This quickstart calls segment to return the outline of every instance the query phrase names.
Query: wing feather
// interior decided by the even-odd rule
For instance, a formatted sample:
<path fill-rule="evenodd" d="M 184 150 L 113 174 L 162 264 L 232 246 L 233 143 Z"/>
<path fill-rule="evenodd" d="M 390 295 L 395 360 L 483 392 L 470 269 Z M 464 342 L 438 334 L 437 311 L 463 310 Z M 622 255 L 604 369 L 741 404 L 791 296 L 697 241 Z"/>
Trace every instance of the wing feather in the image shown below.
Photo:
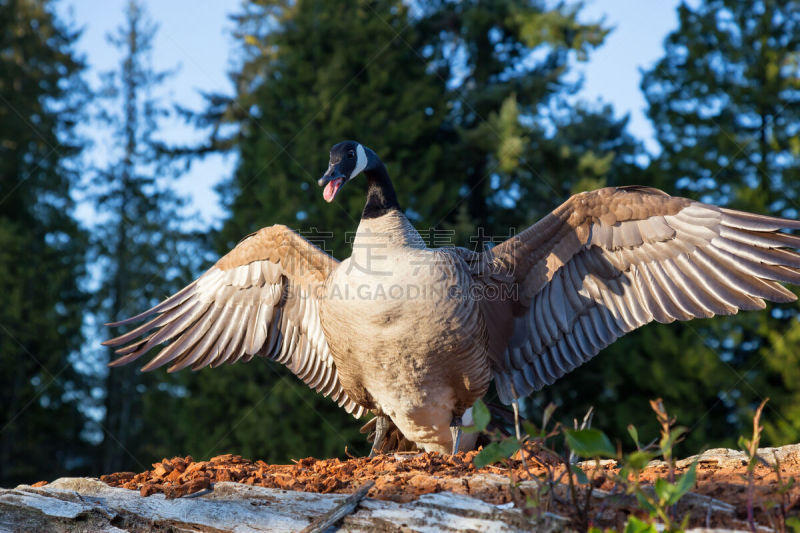
<path fill-rule="evenodd" d="M 785 302 L 795 301 L 797 296 L 780 283 L 800 284 L 800 236 L 782 231 L 800 228 L 800 222 L 731 210 L 671 196 L 654 189 L 636 186 L 604 189 L 573 196 L 544 219 L 509 240 L 484 253 L 483 264 L 501 265 L 510 272 L 506 277 L 522 288 L 508 293 L 520 295 L 508 303 L 513 306 L 514 328 L 504 352 L 490 354 L 500 397 L 506 403 L 549 384 L 591 358 L 620 336 L 651 321 L 666 322 L 762 309 L 766 301 Z"/>
<path fill-rule="evenodd" d="M 213 313 L 209 312 L 210 327 L 203 333 L 191 350 L 176 358 L 171 362 L 173 363 L 168 369 L 169 372 L 173 372 L 194 364 L 199 360 L 204 358 L 209 348 L 217 339 L 220 331 L 225 323 L 226 314 L 226 306 L 212 306 L 215 308 Z"/>
<path fill-rule="evenodd" d="M 264 356 L 284 364 L 310 387 L 330 397 L 350 413 L 360 416 L 365 410 L 352 401 L 343 390 L 319 322 L 318 303 L 313 295 L 339 263 L 285 226 L 273 226 L 261 230 L 245 239 L 201 276 L 183 289 L 143 313 L 109 325 L 121 326 L 145 319 L 149 320 L 131 331 L 102 343 L 116 348 L 121 357 L 109 364 L 114 366 L 132 362 L 159 344 L 168 343 L 142 370 L 150 370 L 169 364 L 170 373 L 190 366 L 194 371 L 204 367 L 249 360 L 256 355 Z"/>

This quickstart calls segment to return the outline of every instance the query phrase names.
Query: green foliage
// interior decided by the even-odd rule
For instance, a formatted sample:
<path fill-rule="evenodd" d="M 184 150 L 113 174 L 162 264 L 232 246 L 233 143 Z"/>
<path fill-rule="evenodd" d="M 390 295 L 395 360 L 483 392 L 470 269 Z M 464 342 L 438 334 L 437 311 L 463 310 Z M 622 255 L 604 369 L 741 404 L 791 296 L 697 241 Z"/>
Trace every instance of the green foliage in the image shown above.
<path fill-rule="evenodd" d="M 79 34 L 59 21 L 51 1 L 11 0 L 0 3 L 0 203 L 0 406 L 0 487 L 76 473 L 86 466 L 93 450 L 81 435 L 86 420 L 80 404 L 89 396 L 90 383 L 71 363 L 76 360 L 82 343 L 82 311 L 87 297 L 80 284 L 85 272 L 86 235 L 75 220 L 73 194 L 79 179 L 76 161 L 85 141 L 75 132 L 75 125 L 84 119 L 83 109 L 87 96 L 81 77 L 84 66 L 73 48 Z"/>
<path fill-rule="evenodd" d="M 647 465 L 651 461 L 657 456 L 654 453 L 642 450 L 637 450 L 627 455 L 627 464 L 632 471 L 643 470 Z"/>
<path fill-rule="evenodd" d="M 703 344 L 702 339 L 695 330 L 680 323 L 667 324 L 651 324 L 622 337 L 590 361 L 528 400 L 528 412 L 535 412 L 551 402 L 557 403 L 564 417 L 574 418 L 579 416 L 591 406 L 595 406 L 594 425 L 603 428 L 613 435 L 627 435 L 630 423 L 638 429 L 638 436 L 658 434 L 658 422 L 640 407 L 647 404 L 649 398 L 660 395 L 671 408 L 671 412 L 680 420 L 693 420 L 693 431 L 677 446 L 680 454 L 687 455 L 706 446 L 736 446 L 735 437 L 726 418 L 736 406 L 735 398 L 726 394 L 739 378 L 734 370 L 723 364 L 713 350 Z M 634 444 L 628 440 L 626 447 Z"/>
<path fill-rule="evenodd" d="M 472 227 L 483 228 L 485 234 L 469 241 L 472 246 L 483 246 L 486 241 L 508 236 L 510 228 L 520 231 L 551 210 L 566 194 L 577 178 L 571 157 L 566 164 L 561 156 L 553 161 L 552 156 L 566 146 L 577 160 L 585 151 L 594 149 L 597 156 L 605 156 L 618 144 L 625 145 L 614 157 L 619 164 L 626 155 L 636 150 L 636 144 L 628 137 L 622 138 L 618 129 L 625 121 L 615 121 L 609 109 L 595 110 L 580 105 L 578 112 L 566 111 L 559 98 L 576 91 L 577 84 L 566 79 L 572 61 L 585 59 L 590 51 L 601 44 L 607 32 L 601 24 L 578 22 L 579 3 L 571 6 L 560 3 L 548 8 L 546 2 L 514 0 L 507 2 L 429 2 L 418 25 L 433 49 L 432 65 L 444 65 L 442 76 L 450 81 L 448 123 L 454 125 L 456 137 L 447 139 L 448 145 L 442 152 L 447 159 L 445 179 L 454 180 L 463 185 L 459 200 Z M 577 139 L 572 135 L 582 128 L 593 130 L 592 135 Z M 456 233 L 457 243 L 464 244 L 469 234 Z M 611 140 L 605 135 L 615 129 Z M 460 54 L 448 53 L 455 48 Z"/>
<path fill-rule="evenodd" d="M 753 421 L 753 434 L 751 439 L 748 439 L 741 435 L 738 440 L 738 444 L 740 448 L 748 457 L 748 473 L 751 475 L 756 465 L 758 457 L 757 452 L 759 447 L 760 439 L 763 428 L 760 424 L 760 419 L 763 409 L 767 402 L 766 398 L 760 405 L 756 411 Z"/>
<path fill-rule="evenodd" d="M 474 420 L 474 424 L 463 428 L 463 432 L 470 433 L 481 432 L 485 430 L 490 420 L 491 416 L 488 408 L 484 402 L 479 398 L 472 406 L 472 415 Z"/>
<path fill-rule="evenodd" d="M 653 164 L 653 172 L 670 192 L 740 209 L 797 218 L 800 189 L 800 160 L 795 156 L 798 136 L 796 124 L 800 119 L 800 81 L 797 51 L 800 47 L 800 15 L 796 3 L 784 0 L 737 2 L 733 0 L 706 0 L 693 7 L 684 3 L 678 8 L 679 28 L 666 37 L 664 57 L 643 76 L 642 87 L 662 151 Z M 672 326 L 680 342 L 668 348 L 656 343 L 650 344 L 649 357 L 655 360 L 670 357 L 671 372 L 665 373 L 663 382 L 678 383 L 685 389 L 696 389 L 683 399 L 669 398 L 681 418 L 688 412 L 710 412 L 692 432 L 693 447 L 701 442 L 733 446 L 730 436 L 743 432 L 754 407 L 769 394 L 774 411 L 783 414 L 765 425 L 765 438 L 774 446 L 800 440 L 800 426 L 795 422 L 800 390 L 797 378 L 798 328 L 796 304 L 768 306 L 766 311 Z"/>
<path fill-rule="evenodd" d="M 800 404 L 797 400 L 798 396 L 797 385 L 800 375 L 800 321 L 793 320 L 783 327 L 776 329 L 771 329 L 766 321 L 760 322 L 759 329 L 765 337 L 763 353 L 767 355 L 763 360 L 771 383 L 769 393 L 776 412 L 780 412 L 781 416 L 775 416 L 764 426 L 764 437 L 770 443 L 775 444 L 797 442 L 800 431 Z"/>
<path fill-rule="evenodd" d="M 692 488 L 696 482 L 696 463 L 692 463 L 688 471 L 682 475 L 673 484 L 662 478 L 657 479 L 654 485 L 655 493 L 658 499 L 658 504 L 662 506 L 672 506 Z"/>
<path fill-rule="evenodd" d="M 631 515 L 628 520 L 623 531 L 626 533 L 656 533 L 659 531 L 655 524 L 653 523 L 643 521 Z"/>
<path fill-rule="evenodd" d="M 605 434 L 599 430 L 595 429 L 585 429 L 581 430 L 564 430 L 567 446 L 578 456 L 584 458 L 590 458 L 599 457 L 612 458 L 617 456 L 617 451 L 611 442 Z"/>
<path fill-rule="evenodd" d="M 631 516 L 625 531 L 655 531 L 655 520 L 661 521 L 666 531 L 684 531 L 688 523 L 688 513 L 679 522 L 675 516 L 675 506 L 694 486 L 697 480 L 696 470 L 697 462 L 692 463 L 686 472 L 674 479 L 673 447 L 685 432 L 685 428 L 675 427 L 675 419 L 668 415 L 661 399 L 650 402 L 660 428 L 660 438 L 643 448 L 639 445 L 637 428 L 629 425 L 629 432 L 637 445 L 637 450 L 629 454 L 621 454 L 604 432 L 586 427 L 569 431 L 558 423 L 550 432 L 545 429 L 553 412 L 549 405 L 544 414 L 543 430 L 538 430 L 528 421 L 522 422 L 527 433 L 518 440 L 510 437 L 492 441 L 472 460 L 477 468 L 490 464 L 506 461 L 512 454 L 521 449 L 521 457 L 539 455 L 538 464 L 545 469 L 545 474 L 531 479 L 539 486 L 527 506 L 540 510 L 545 506 L 551 506 L 556 483 L 567 483 L 569 490 L 572 517 L 580 530 L 601 531 L 589 526 L 589 510 L 595 480 L 610 479 L 619 491 L 635 497 L 639 507 L 650 515 L 651 521 L 646 523 Z M 656 479 L 652 487 L 644 487 L 639 483 L 640 475 L 650 461 L 659 456 L 663 457 L 669 466 L 668 477 Z M 596 468 L 587 472 L 569 461 L 572 454 L 585 459 L 616 458 L 619 470 L 606 472 Z M 561 435 L 565 436 L 566 452 L 560 453 L 549 444 L 549 439 Z M 564 465 L 565 473 L 557 477 L 552 464 Z M 512 480 L 511 492 L 513 501 L 519 501 L 514 496 L 514 490 L 518 490 Z M 551 501 L 542 501 L 549 493 Z"/>
<path fill-rule="evenodd" d="M 477 468 L 496 463 L 508 458 L 520 449 L 520 443 L 514 439 L 504 439 L 499 441 L 489 443 L 477 454 L 473 460 L 473 464 Z"/>
<path fill-rule="evenodd" d="M 764 399 L 757 409 L 753 418 L 753 433 L 751 439 L 747 439 L 743 435 L 739 437 L 738 444 L 747 455 L 748 457 L 747 479 L 748 483 L 747 492 L 748 496 L 747 505 L 747 519 L 752 531 L 756 529 L 754 517 L 754 474 L 755 468 L 759 461 L 765 461 L 758 454 L 759 443 L 763 428 L 760 424 L 761 414 L 768 400 Z M 780 469 L 776 456 L 776 472 L 780 480 Z M 784 511 L 783 516 L 784 522 L 786 517 Z"/>
<path fill-rule="evenodd" d="M 637 450 L 629 454 L 621 454 L 604 432 L 586 427 L 570 430 L 557 423 L 552 430 L 547 430 L 547 423 L 552 415 L 552 407 L 545 409 L 541 431 L 528 421 L 522 422 L 527 434 L 518 439 L 510 437 L 495 439 L 476 455 L 473 461 L 476 468 L 505 461 L 518 450 L 522 450 L 521 456 L 539 457 L 538 464 L 545 469 L 545 474 L 531 479 L 538 487 L 527 501 L 525 511 L 552 508 L 556 483 L 566 483 L 569 488 L 570 515 L 581 530 L 600 531 L 589 527 L 589 510 L 595 480 L 603 482 L 604 478 L 614 482 L 616 490 L 635 497 L 639 507 L 650 515 L 651 522 L 643 522 L 631 516 L 625 530 L 648 531 L 655 527 L 655 520 L 661 521 L 667 531 L 683 531 L 688 524 L 689 514 L 679 521 L 675 516 L 675 506 L 697 483 L 697 462 L 692 463 L 686 472 L 674 479 L 673 447 L 686 430 L 675 426 L 675 419 L 668 415 L 661 398 L 650 402 L 660 428 L 660 438 L 643 447 L 639 445 L 638 430 L 629 425 L 629 432 L 637 445 Z M 646 465 L 659 455 L 670 465 L 667 477 L 656 479 L 652 487 L 643 487 L 638 480 Z M 585 459 L 616 458 L 619 466 L 617 471 L 602 471 L 596 468 L 587 472 L 569 461 L 572 454 Z M 566 446 L 565 452 L 559 453 L 550 443 L 551 439 L 562 435 Z M 511 492 L 513 501 L 518 502 L 522 499 L 515 496 L 516 485 L 512 475 Z M 555 475 L 554 463 L 564 467 L 565 472 L 559 476 Z M 583 421 L 589 421 L 588 413 Z M 753 424 L 758 425 L 758 416 Z"/>
<path fill-rule="evenodd" d="M 696 482 L 696 462 L 690 465 L 689 469 L 673 483 L 661 477 L 655 480 L 652 493 L 642 488 L 635 478 L 632 482 L 626 477 L 622 484 L 627 485 L 627 490 L 635 495 L 640 507 L 648 513 L 652 519 L 658 518 L 664 523 L 666 531 L 685 531 L 690 516 L 686 514 L 680 522 L 676 521 L 671 510 L 685 494 L 691 490 Z M 623 465 L 623 470 L 630 464 Z M 634 477 L 639 473 L 633 471 Z"/>
<path fill-rule="evenodd" d="M 628 431 L 637 446 L 636 451 L 624 456 L 620 462 L 619 473 L 614 477 L 615 481 L 625 488 L 626 493 L 635 495 L 640 507 L 648 513 L 652 519 L 662 520 L 667 531 L 681 531 L 685 529 L 689 518 L 687 513 L 679 523 L 675 516 L 674 507 L 683 496 L 691 490 L 696 482 L 696 460 L 683 475 L 674 480 L 674 446 L 682 439 L 686 432 L 686 428 L 675 426 L 676 418 L 668 415 L 661 398 L 649 402 L 656 415 L 656 421 L 660 428 L 660 437 L 654 440 L 652 444 L 642 447 L 639 442 L 637 429 L 630 424 Z M 668 465 L 667 478 L 660 478 L 655 481 L 651 490 L 642 487 L 639 482 L 640 474 L 650 461 L 660 455 Z"/>

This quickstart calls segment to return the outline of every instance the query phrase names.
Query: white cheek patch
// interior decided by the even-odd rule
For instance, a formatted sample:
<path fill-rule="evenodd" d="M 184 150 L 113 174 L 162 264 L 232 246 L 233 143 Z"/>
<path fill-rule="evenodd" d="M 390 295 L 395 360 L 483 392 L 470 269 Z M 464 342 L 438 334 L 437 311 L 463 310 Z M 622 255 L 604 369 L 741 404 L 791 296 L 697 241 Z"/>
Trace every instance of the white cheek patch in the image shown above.
<path fill-rule="evenodd" d="M 352 179 L 362 172 L 366 168 L 367 164 L 367 157 L 364 149 L 362 145 L 358 144 L 356 148 L 357 161 L 355 167 L 351 173 L 348 179 Z"/>

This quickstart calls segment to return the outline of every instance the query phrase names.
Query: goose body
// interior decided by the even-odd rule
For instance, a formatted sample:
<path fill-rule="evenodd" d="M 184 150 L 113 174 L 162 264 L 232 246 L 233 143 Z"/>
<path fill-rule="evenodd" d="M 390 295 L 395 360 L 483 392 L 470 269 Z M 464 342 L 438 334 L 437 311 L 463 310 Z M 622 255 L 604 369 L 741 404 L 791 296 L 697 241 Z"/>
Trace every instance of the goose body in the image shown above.
<path fill-rule="evenodd" d="M 341 263 L 325 283 L 325 296 L 320 305 L 320 320 L 344 389 L 353 400 L 381 416 L 388 416 L 407 438 L 428 451 L 450 452 L 452 446 L 450 425 L 454 416 L 460 415 L 485 393 L 491 379 L 488 360 L 487 334 L 477 302 L 467 297 L 472 281 L 468 267 L 461 258 L 444 250 L 430 250 L 400 210 L 392 210 L 380 217 L 362 220 L 353 243 L 353 255 Z"/>
<path fill-rule="evenodd" d="M 469 408 L 494 379 L 500 399 L 507 404 L 553 383 L 626 333 L 652 321 L 668 322 L 765 308 L 765 300 L 788 303 L 797 297 L 780 283 L 800 283 L 800 237 L 780 230 L 800 228 L 800 222 L 712 206 L 641 186 L 607 188 L 575 195 L 527 230 L 482 253 L 456 248 L 429 249 L 401 211 L 386 169 L 372 151 L 351 140 L 333 147 L 330 165 L 320 182 L 325 200 L 332 202 L 343 185 L 363 172 L 368 180 L 367 200 L 349 258 L 339 262 L 284 225 L 269 226 L 249 236 L 186 288 L 137 316 L 110 325 L 119 326 L 146 319 L 144 324 L 103 344 L 118 347 L 113 366 L 132 362 L 159 344 L 168 343 L 143 369 L 150 370 L 169 363 L 169 371 L 219 365 L 264 356 L 285 365 L 310 387 L 327 396 L 358 418 L 368 410 L 380 421 L 391 420 L 406 438 L 425 450 L 447 452 L 453 449 L 454 427 L 468 423 Z M 462 440 L 462 450 L 475 442 Z"/>

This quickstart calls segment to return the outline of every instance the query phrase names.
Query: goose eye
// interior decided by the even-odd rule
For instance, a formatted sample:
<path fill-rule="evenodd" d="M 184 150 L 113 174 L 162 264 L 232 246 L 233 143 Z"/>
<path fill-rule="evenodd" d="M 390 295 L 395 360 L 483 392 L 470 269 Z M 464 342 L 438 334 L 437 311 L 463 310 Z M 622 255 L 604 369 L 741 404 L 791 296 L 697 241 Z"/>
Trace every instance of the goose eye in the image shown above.
<path fill-rule="evenodd" d="M 347 154 L 347 158 L 350 159 L 354 158 L 355 156 L 355 152 L 351 150 Z"/>

